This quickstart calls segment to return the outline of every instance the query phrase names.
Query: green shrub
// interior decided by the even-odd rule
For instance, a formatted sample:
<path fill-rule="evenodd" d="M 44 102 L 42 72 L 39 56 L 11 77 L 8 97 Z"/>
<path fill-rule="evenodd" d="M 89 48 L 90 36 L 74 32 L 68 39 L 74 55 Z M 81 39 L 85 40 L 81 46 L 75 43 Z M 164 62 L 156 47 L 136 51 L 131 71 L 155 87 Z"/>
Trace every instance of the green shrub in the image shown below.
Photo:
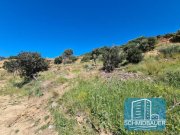
<path fill-rule="evenodd" d="M 10 72 L 14 72 L 18 70 L 19 73 L 21 77 L 24 77 L 26 79 L 34 79 L 35 77 L 38 73 L 38 72 L 48 70 L 48 64 L 44 58 L 43 59 L 39 53 L 27 52 L 23 52 L 19 54 L 18 55 L 16 60 L 12 60 L 5 62 L 3 67 L 8 71 Z"/>
<path fill-rule="evenodd" d="M 54 59 L 54 64 L 61 64 L 63 60 L 62 57 L 63 56 L 60 56 Z"/>
<path fill-rule="evenodd" d="M 23 77 L 30 79 L 36 78 L 34 77 L 39 73 L 37 72 L 44 71 L 48 70 L 48 64 L 44 58 L 43 59 L 39 53 L 31 52 L 23 52 L 19 54 L 18 57 L 17 61 L 19 64 L 20 75 Z"/>
<path fill-rule="evenodd" d="M 169 40 L 172 42 L 180 42 L 180 29 L 178 32 L 173 35 L 173 37 Z"/>
<path fill-rule="evenodd" d="M 127 58 L 126 56 L 126 59 L 131 63 L 138 63 L 143 59 L 142 50 L 141 52 L 138 48 L 134 47 L 129 49 L 126 51 Z"/>
<path fill-rule="evenodd" d="M 12 56 L 8 57 L 8 59 L 17 59 L 19 57 L 15 56 Z"/>
<path fill-rule="evenodd" d="M 171 42 L 180 42 L 180 35 L 176 35 L 172 37 L 174 38 L 171 39 Z"/>
<path fill-rule="evenodd" d="M 176 34 L 173 33 L 171 34 L 166 34 L 162 37 L 167 38 L 171 38 Z"/>
<path fill-rule="evenodd" d="M 69 57 L 73 55 L 73 50 L 72 49 L 68 49 L 64 51 L 63 56 L 65 57 Z"/>
<path fill-rule="evenodd" d="M 82 59 L 81 58 L 81 62 L 89 62 L 92 58 L 92 56 L 90 55 L 84 55 Z"/>
<path fill-rule="evenodd" d="M 103 57 L 103 70 L 105 70 L 105 72 L 110 72 L 114 70 L 114 68 L 117 68 L 119 63 L 123 61 L 120 59 L 119 50 L 115 47 L 111 47 L 113 48 L 107 48 L 106 52 L 104 52 Z"/>
<path fill-rule="evenodd" d="M 96 65 L 96 63 L 97 59 L 102 60 L 102 55 L 106 53 L 109 47 L 104 46 L 104 47 L 94 49 L 91 53 L 89 53 L 85 54 L 82 60 L 82 62 L 85 61 L 83 62 L 88 62 L 89 60 L 93 60 Z"/>
<path fill-rule="evenodd" d="M 146 52 L 154 49 L 155 47 L 155 43 L 156 45 L 157 39 L 154 37 L 147 37 L 149 38 L 143 37 L 139 37 L 141 38 L 138 38 L 129 42 L 127 45 L 130 44 L 131 45 L 132 44 L 136 44 L 134 45 L 142 51 L 142 52 Z"/>
<path fill-rule="evenodd" d="M 153 37 L 149 37 L 147 40 L 147 44 L 146 42 L 143 42 L 142 46 L 140 43 L 139 48 L 140 49 L 144 52 L 150 51 L 154 49 L 155 47 L 155 45 L 157 41 L 157 39 Z"/>
<path fill-rule="evenodd" d="M 77 59 L 77 57 L 73 56 L 73 52 L 74 53 L 72 49 L 68 49 L 66 50 L 65 50 L 62 56 L 63 62 L 65 64 L 70 64 L 76 61 Z"/>
<path fill-rule="evenodd" d="M 5 61 L 3 65 L 3 68 L 8 71 L 8 72 L 13 73 L 17 72 L 19 68 L 19 62 L 18 64 L 17 60 L 8 60 L 10 61 Z"/>
<path fill-rule="evenodd" d="M 92 58 L 95 64 L 96 64 L 96 61 L 98 57 L 100 54 L 99 50 L 98 49 L 94 49 L 96 50 L 93 50 L 91 56 L 92 54 Z"/>

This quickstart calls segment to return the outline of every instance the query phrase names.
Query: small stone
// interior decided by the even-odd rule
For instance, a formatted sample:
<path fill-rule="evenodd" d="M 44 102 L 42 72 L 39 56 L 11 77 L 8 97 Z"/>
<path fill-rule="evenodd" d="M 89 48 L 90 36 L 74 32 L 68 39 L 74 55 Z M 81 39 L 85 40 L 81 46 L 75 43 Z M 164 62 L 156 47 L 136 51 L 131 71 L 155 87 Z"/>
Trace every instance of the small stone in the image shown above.
<path fill-rule="evenodd" d="M 52 129 L 55 127 L 53 125 L 48 125 L 50 126 L 47 128 Z"/>
<path fill-rule="evenodd" d="M 59 105 L 55 102 L 54 102 L 51 104 L 51 108 L 55 108 Z"/>

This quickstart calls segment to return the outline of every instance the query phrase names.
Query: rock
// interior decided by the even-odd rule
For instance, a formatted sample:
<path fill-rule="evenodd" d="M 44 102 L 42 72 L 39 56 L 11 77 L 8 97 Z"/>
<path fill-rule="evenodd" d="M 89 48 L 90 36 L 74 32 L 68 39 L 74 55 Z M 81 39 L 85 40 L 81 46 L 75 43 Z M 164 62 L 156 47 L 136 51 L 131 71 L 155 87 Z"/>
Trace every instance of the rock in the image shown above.
<path fill-rule="evenodd" d="M 55 102 L 54 102 L 51 104 L 51 108 L 55 108 L 59 105 Z"/>
<path fill-rule="evenodd" d="M 48 129 L 49 128 L 50 129 L 54 129 L 54 125 L 49 125 Z"/>

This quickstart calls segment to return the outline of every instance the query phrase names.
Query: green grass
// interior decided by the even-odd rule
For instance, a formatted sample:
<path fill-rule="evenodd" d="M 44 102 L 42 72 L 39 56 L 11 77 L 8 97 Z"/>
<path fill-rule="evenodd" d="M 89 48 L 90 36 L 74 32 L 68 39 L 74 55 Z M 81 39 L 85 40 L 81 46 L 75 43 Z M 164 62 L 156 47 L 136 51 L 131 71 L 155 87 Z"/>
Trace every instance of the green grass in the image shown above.
<path fill-rule="evenodd" d="M 52 112 L 55 122 L 56 130 L 63 135 L 65 135 L 72 134 L 73 130 L 74 121 L 71 121 L 64 117 L 63 114 L 62 114 L 58 111 L 57 110 L 53 110 L 53 112 Z"/>
<path fill-rule="evenodd" d="M 57 75 L 58 74 L 54 74 L 56 73 L 49 71 L 45 71 L 47 72 L 41 72 L 39 75 L 38 79 L 42 81 L 54 79 Z"/>
<path fill-rule="evenodd" d="M 176 58 L 174 59 L 171 58 L 167 59 L 161 58 L 161 56 L 149 57 L 145 59 L 141 62 L 140 63 L 135 65 L 135 64 L 128 65 L 125 70 L 129 72 L 141 72 L 147 75 L 150 75 L 158 77 L 160 75 L 167 71 L 173 71 L 179 68 L 180 66 L 180 57 L 179 57 L 180 55 L 176 55 Z"/>
<path fill-rule="evenodd" d="M 60 76 L 54 81 L 54 84 L 63 84 L 69 81 L 68 80 L 68 79 L 64 77 Z"/>
<path fill-rule="evenodd" d="M 158 132 L 129 132 L 124 129 L 123 121 L 124 109 L 124 102 L 126 98 L 134 97 L 138 98 L 142 98 L 160 97 L 164 98 L 167 102 L 167 109 L 173 106 L 174 99 L 180 100 L 180 91 L 171 87 L 165 86 L 162 84 L 151 83 L 144 81 L 133 81 L 135 80 L 121 81 L 113 80 L 107 81 L 97 78 L 93 79 L 85 80 L 79 80 L 79 84 L 67 93 L 64 96 L 61 100 L 62 104 L 68 109 L 71 110 L 71 115 L 75 115 L 77 112 L 82 111 L 86 113 L 89 118 L 91 123 L 98 129 L 106 130 L 118 135 L 125 134 L 134 134 L 139 135 L 150 134 L 155 135 L 171 134 L 177 134 L 179 129 L 179 110 L 175 106 L 174 110 L 167 113 L 167 127 L 166 131 L 162 133 Z"/>
<path fill-rule="evenodd" d="M 172 44 L 170 45 L 161 47 L 159 50 L 159 52 L 161 52 L 162 53 L 164 57 L 172 57 L 176 54 L 180 54 L 180 44 Z"/>
<path fill-rule="evenodd" d="M 6 81 L 3 88 L 1 88 L 0 93 L 0 95 L 16 95 L 23 96 L 28 95 L 28 91 L 25 90 L 25 88 L 21 88 L 17 87 L 17 83 L 18 84 L 23 81 L 21 78 L 17 77 L 13 78 L 11 78 L 7 80 L 7 83 Z"/>
<path fill-rule="evenodd" d="M 17 76 L 16 77 L 12 77 L 5 82 L 5 84 L 3 88 L 1 88 L 0 93 L 0 95 L 9 95 L 13 96 L 11 95 L 24 96 L 42 96 L 43 94 L 41 90 L 41 82 L 39 81 L 33 80 L 29 82 L 23 82 L 25 81 L 21 78 Z"/>
<path fill-rule="evenodd" d="M 7 79 L 7 77 L 8 73 L 5 71 L 0 71 L 0 81 L 3 80 Z"/>
<path fill-rule="evenodd" d="M 178 70 L 172 70 L 174 71 L 171 70 L 167 71 L 169 70 L 165 71 L 159 78 L 161 82 L 162 81 L 168 84 L 169 85 L 180 89 L 180 69 L 176 69 Z"/>
<path fill-rule="evenodd" d="M 63 113 L 65 112 L 56 109 L 52 109 L 51 112 L 52 115 L 54 119 L 54 124 L 56 128 L 57 132 L 58 130 L 59 135 L 94 135 L 94 133 L 90 128 L 85 125 L 79 126 L 76 120 L 74 119 L 76 118 L 71 118 L 65 114 Z"/>

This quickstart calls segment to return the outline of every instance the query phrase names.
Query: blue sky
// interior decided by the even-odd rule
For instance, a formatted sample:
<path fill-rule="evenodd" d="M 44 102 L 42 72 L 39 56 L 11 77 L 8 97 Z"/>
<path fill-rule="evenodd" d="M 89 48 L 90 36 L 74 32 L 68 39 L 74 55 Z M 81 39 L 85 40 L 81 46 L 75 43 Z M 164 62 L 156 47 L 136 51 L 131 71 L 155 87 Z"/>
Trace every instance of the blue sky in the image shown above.
<path fill-rule="evenodd" d="M 24 51 L 38 51 L 45 57 L 55 57 L 61 54 L 66 48 L 72 48 L 77 56 L 79 55 L 92 50 L 92 49 L 106 45 L 122 44 L 127 42 L 129 40 L 143 35 L 146 36 L 151 36 L 170 32 L 174 32 L 180 29 L 180 0 L 0 0 L 0 56 L 6 56 L 15 55 L 19 52 Z"/>

